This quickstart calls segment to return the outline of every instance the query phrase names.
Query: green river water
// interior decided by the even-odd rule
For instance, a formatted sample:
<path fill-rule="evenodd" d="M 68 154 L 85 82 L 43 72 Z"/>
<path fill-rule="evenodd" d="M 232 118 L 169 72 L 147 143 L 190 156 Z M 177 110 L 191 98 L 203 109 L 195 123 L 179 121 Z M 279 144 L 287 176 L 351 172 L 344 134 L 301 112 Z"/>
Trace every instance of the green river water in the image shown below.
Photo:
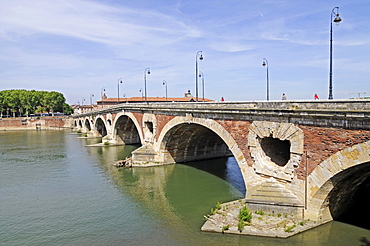
<path fill-rule="evenodd" d="M 301 234 L 285 239 L 268 238 L 200 232 L 204 217 L 217 202 L 224 202 L 238 199 L 244 196 L 243 182 L 234 158 L 212 160 L 185 165 L 179 164 L 148 168 L 117 168 L 112 165 L 117 159 L 124 159 L 136 146 L 86 147 L 87 144 L 97 143 L 101 139 L 80 139 L 77 135 L 67 131 L 5 131 L 0 133 L 0 245 L 180 245 L 339 245 L 370 245 L 370 231 L 365 229 L 334 221 Z"/>

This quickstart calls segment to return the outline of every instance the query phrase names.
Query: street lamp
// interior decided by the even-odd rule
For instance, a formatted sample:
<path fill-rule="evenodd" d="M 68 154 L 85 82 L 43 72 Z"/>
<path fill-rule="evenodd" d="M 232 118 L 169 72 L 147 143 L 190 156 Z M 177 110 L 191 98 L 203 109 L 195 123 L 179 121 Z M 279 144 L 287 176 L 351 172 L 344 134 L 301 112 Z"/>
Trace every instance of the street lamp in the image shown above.
<path fill-rule="evenodd" d="M 143 102 L 143 96 L 144 98 L 143 93 L 143 89 L 141 88 L 140 87 L 139 91 L 141 94 L 142 100 Z"/>
<path fill-rule="evenodd" d="M 263 58 L 263 61 L 262 66 L 266 66 L 267 78 L 267 101 L 269 101 L 269 77 L 268 66 L 268 62 L 266 58 Z"/>
<path fill-rule="evenodd" d="M 103 96 L 105 91 L 105 87 L 104 86 L 101 90 L 101 98 L 103 101 Z"/>
<path fill-rule="evenodd" d="M 123 94 L 123 99 L 124 97 L 126 99 L 126 103 L 128 103 L 128 97 L 127 99 L 126 94 Z"/>
<path fill-rule="evenodd" d="M 150 74 L 150 69 L 148 66 L 144 71 L 144 86 L 145 98 L 145 102 L 147 102 L 147 88 L 146 86 L 147 74 Z"/>
<path fill-rule="evenodd" d="M 202 93 L 203 101 L 204 103 L 204 97 L 205 99 L 204 95 L 205 91 L 204 84 L 204 75 L 202 71 L 199 72 L 199 77 L 202 77 L 202 91 L 203 95 Z"/>
<path fill-rule="evenodd" d="M 103 97 L 105 92 L 105 88 L 104 86 L 101 90 L 101 95 L 102 105 L 104 105 L 104 101 Z"/>
<path fill-rule="evenodd" d="M 334 7 L 332 10 L 331 14 L 330 31 L 330 59 L 329 78 L 329 95 L 328 99 L 333 99 L 333 95 L 332 88 L 333 90 L 332 79 L 332 41 L 333 43 L 332 34 L 332 24 L 334 21 L 338 26 L 342 19 L 339 16 L 339 7 Z M 334 19 L 333 21 L 333 17 L 335 17 Z"/>
<path fill-rule="evenodd" d="M 118 100 L 117 104 L 119 104 L 119 98 L 120 100 L 119 91 L 119 84 L 121 83 L 122 84 L 123 83 L 122 78 L 119 78 L 118 81 L 118 99 L 116 100 Z"/>
<path fill-rule="evenodd" d="M 91 93 L 90 96 L 90 103 L 92 109 L 92 98 L 94 97 L 94 93 Z"/>
<path fill-rule="evenodd" d="M 195 80 L 196 84 L 196 102 L 198 102 L 198 75 L 199 77 L 198 70 L 198 57 L 199 55 L 199 60 L 203 60 L 202 51 L 198 51 L 196 54 L 196 82 Z"/>
<path fill-rule="evenodd" d="M 163 81 L 163 85 L 165 86 L 165 90 L 166 94 L 165 93 L 166 97 L 166 103 L 168 100 L 167 87 L 167 83 L 164 79 Z"/>

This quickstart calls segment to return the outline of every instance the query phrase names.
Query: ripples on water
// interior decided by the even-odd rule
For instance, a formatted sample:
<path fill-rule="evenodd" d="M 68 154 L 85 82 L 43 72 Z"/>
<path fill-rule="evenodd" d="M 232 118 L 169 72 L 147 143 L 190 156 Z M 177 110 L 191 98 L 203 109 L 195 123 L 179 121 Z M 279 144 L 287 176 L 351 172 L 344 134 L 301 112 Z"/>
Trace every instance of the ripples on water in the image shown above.
<path fill-rule="evenodd" d="M 116 169 L 112 164 L 117 160 L 125 158 L 136 146 L 88 147 L 84 145 L 98 142 L 101 139 L 77 139 L 78 135 L 60 131 L 23 131 L 21 132 L 4 132 L 0 133 L 0 212 L 0 245 L 224 245 L 363 245 L 370 240 L 370 231 L 337 222 L 333 222 L 285 240 L 200 232 L 200 228 L 203 223 L 203 215 L 207 214 L 217 201 L 223 202 L 237 199 L 244 196 L 245 191 L 241 182 L 241 175 L 233 158 L 149 168 Z"/>

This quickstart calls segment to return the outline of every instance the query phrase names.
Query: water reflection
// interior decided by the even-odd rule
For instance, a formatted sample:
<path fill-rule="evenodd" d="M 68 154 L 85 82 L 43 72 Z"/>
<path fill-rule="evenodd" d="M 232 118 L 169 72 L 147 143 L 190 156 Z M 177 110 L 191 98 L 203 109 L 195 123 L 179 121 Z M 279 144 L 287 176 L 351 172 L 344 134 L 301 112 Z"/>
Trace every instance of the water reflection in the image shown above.
<path fill-rule="evenodd" d="M 185 245 L 199 245 L 199 243 L 206 245 L 210 243 L 214 245 L 238 245 L 242 244 L 249 245 L 341 245 L 360 244 L 362 239 L 364 243 L 368 238 L 369 231 L 338 222 L 331 222 L 319 227 L 286 239 L 264 238 L 244 236 L 226 235 L 200 232 L 200 228 L 203 223 L 203 215 L 208 214 L 217 201 L 223 202 L 238 199 L 245 196 L 244 183 L 236 162 L 234 158 L 224 158 L 212 160 L 145 168 L 122 168 L 118 169 L 112 165 L 116 159 L 122 159 L 131 154 L 125 149 L 130 147 L 117 146 L 107 148 L 103 150 L 89 149 L 90 154 L 94 150 L 101 159 L 101 168 L 105 170 L 121 192 L 128 194 L 152 213 L 161 221 L 168 232 L 178 239 L 177 243 L 186 241 L 190 243 Z"/>
<path fill-rule="evenodd" d="M 223 179 L 236 188 L 242 193 L 243 197 L 245 196 L 246 190 L 242 174 L 235 158 L 233 157 L 227 157 L 221 158 L 208 160 L 183 163 L 186 165 L 205 171 Z"/>

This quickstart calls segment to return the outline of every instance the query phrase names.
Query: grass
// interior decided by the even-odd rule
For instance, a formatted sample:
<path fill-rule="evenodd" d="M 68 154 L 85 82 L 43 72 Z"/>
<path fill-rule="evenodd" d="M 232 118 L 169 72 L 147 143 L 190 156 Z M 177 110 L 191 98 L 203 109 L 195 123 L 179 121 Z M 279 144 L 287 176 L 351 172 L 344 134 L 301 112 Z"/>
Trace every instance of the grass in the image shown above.
<path fill-rule="evenodd" d="M 262 210 L 255 211 L 255 213 L 260 215 L 264 215 L 264 211 L 261 209 Z"/>
<path fill-rule="evenodd" d="M 296 227 L 296 224 L 295 224 L 291 226 L 286 228 L 285 230 L 284 228 L 284 231 L 289 233 L 290 232 Z"/>
<path fill-rule="evenodd" d="M 238 217 L 239 220 L 238 225 L 238 229 L 241 233 L 245 225 L 249 225 L 251 223 L 252 219 L 252 213 L 248 207 L 246 206 L 245 206 L 241 208 Z"/>

